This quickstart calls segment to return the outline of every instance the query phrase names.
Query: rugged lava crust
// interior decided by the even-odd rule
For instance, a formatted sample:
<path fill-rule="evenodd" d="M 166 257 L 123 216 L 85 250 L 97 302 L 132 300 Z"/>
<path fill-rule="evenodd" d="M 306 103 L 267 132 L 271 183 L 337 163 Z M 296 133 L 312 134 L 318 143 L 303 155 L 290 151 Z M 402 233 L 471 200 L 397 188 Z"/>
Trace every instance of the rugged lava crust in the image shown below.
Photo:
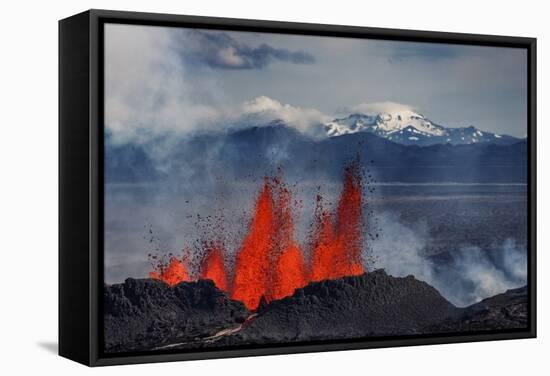
<path fill-rule="evenodd" d="M 250 311 L 242 303 L 231 299 L 210 281 L 182 282 L 172 287 L 160 281 L 149 279 L 128 279 L 122 284 L 104 287 L 104 322 L 105 352 L 121 352 L 163 349 L 180 349 L 201 347 L 280 343 L 395 335 L 425 334 L 443 332 L 465 332 L 492 329 L 523 328 L 527 326 L 527 288 L 511 290 L 466 308 L 457 308 L 449 302 L 432 286 L 413 277 L 397 278 L 388 275 L 382 270 L 360 275 L 311 283 L 299 289 L 291 296 L 266 303 L 263 299 L 255 313 Z"/>

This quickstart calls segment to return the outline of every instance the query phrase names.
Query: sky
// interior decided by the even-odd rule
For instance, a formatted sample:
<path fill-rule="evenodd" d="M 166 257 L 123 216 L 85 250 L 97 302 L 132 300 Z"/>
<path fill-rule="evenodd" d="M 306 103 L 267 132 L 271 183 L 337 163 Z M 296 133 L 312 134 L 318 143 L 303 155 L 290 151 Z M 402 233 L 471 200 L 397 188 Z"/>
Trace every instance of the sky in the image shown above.
<path fill-rule="evenodd" d="M 400 109 L 409 108 L 444 126 L 456 127 L 473 125 L 482 130 L 521 137 L 527 134 L 527 53 L 521 49 L 328 37 L 221 31 L 130 25 L 107 24 L 105 34 L 106 126 L 119 142 L 137 142 L 160 135 L 183 134 L 200 130 L 217 129 L 248 122 L 259 122 L 280 118 L 307 133 L 313 125 L 366 108 Z"/>

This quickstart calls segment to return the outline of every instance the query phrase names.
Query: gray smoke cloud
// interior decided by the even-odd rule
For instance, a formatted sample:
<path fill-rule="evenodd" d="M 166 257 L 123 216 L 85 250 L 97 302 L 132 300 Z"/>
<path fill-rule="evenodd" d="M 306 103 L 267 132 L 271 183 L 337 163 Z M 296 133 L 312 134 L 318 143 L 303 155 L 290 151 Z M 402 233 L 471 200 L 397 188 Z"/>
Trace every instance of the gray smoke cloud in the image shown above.
<path fill-rule="evenodd" d="M 414 275 L 417 279 L 422 280 L 433 286 L 445 297 L 457 306 L 466 306 L 507 290 L 525 285 L 527 280 L 527 253 L 525 247 L 520 245 L 513 239 L 507 239 L 503 243 L 494 245 L 489 249 L 482 249 L 476 246 L 462 246 L 450 254 L 445 262 L 436 262 L 437 258 L 431 257 L 425 253 L 430 238 L 429 229 L 425 222 L 420 222 L 414 226 L 403 224 L 395 213 L 387 212 L 379 216 L 380 226 L 383 230 L 379 239 L 372 243 L 371 250 L 375 259 L 374 268 L 384 268 L 389 274 L 396 276 Z"/>
<path fill-rule="evenodd" d="M 264 68 L 273 62 L 277 61 L 295 64 L 314 64 L 315 58 L 312 54 L 300 50 L 294 51 L 284 48 L 276 48 L 266 43 L 262 43 L 257 46 L 251 46 L 243 43 L 236 40 L 228 34 L 223 32 L 208 32 L 196 30 L 191 30 L 178 33 L 175 39 L 177 43 L 181 43 L 184 47 L 181 54 L 183 59 L 187 62 L 193 64 L 204 64 L 211 68 L 220 69 L 260 69 Z"/>

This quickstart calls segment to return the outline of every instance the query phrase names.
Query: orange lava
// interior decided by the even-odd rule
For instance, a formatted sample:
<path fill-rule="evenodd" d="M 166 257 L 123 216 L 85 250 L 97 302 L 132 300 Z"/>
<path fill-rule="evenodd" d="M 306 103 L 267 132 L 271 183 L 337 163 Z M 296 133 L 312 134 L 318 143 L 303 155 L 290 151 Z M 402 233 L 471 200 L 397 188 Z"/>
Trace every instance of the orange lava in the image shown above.
<path fill-rule="evenodd" d="M 344 183 L 337 210 L 337 214 L 335 230 L 336 235 L 335 239 L 336 247 L 333 270 L 331 278 L 338 278 L 346 276 L 358 275 L 364 273 L 361 256 L 362 240 L 362 186 L 359 161 L 355 160 L 350 166 L 346 168 L 344 175 Z"/>
<path fill-rule="evenodd" d="M 248 309 L 253 310 L 257 309 L 262 298 L 267 302 L 292 295 L 296 289 L 303 287 L 311 281 L 318 281 L 362 274 L 365 270 L 362 261 L 362 230 L 363 190 L 359 160 L 355 159 L 344 171 L 342 190 L 335 211 L 331 212 L 323 209 L 321 203 L 322 197 L 318 195 L 315 216 L 315 228 L 311 245 L 311 259 L 306 263 L 302 250 L 295 238 L 295 219 L 292 192 L 283 182 L 282 173 L 271 179 L 265 178 L 263 185 L 257 197 L 247 232 L 237 252 L 232 281 L 228 279 L 224 261 L 224 246 L 209 242 L 199 269 L 199 279 L 211 279 L 219 289 L 228 292 L 231 298 L 243 302 Z M 172 257 L 167 265 L 161 265 L 149 274 L 151 278 L 162 280 L 171 286 L 183 281 L 190 281 L 184 262 Z"/>
<path fill-rule="evenodd" d="M 150 278 L 160 280 L 172 286 L 184 281 L 190 281 L 189 275 L 186 267 L 182 260 L 180 260 L 174 257 L 171 257 L 167 265 L 159 264 L 156 268 L 157 270 L 150 272 Z"/>
<path fill-rule="evenodd" d="M 233 299 L 242 301 L 248 309 L 255 309 L 259 304 L 261 297 L 266 295 L 269 279 L 269 273 L 271 268 L 270 261 L 270 252 L 272 248 L 272 244 L 274 215 L 273 208 L 272 189 L 267 180 L 266 180 L 261 192 L 257 198 L 254 213 L 249 227 L 249 231 L 244 240 L 241 248 L 237 255 L 231 295 Z"/>
<path fill-rule="evenodd" d="M 307 283 L 305 265 L 303 258 L 302 252 L 294 238 L 294 226 L 292 200 L 292 195 L 290 190 L 283 184 L 281 175 L 273 180 L 274 191 L 277 196 L 275 199 L 275 212 L 272 249 L 273 255 L 273 261 L 270 269 L 271 277 L 271 281 L 266 298 L 266 302 L 283 298 L 292 295 L 297 288 L 304 287 Z"/>
<path fill-rule="evenodd" d="M 331 278 L 333 261 L 335 255 L 334 238 L 334 228 L 332 215 L 326 211 L 321 211 L 318 216 L 317 221 L 317 232 L 312 254 L 311 262 L 310 279 L 313 281 L 320 281 L 326 279 Z"/>
<path fill-rule="evenodd" d="M 346 276 L 359 275 L 364 273 L 361 256 L 362 238 L 362 183 L 358 159 L 345 169 L 343 186 L 335 216 L 323 210 L 318 210 L 316 229 L 317 233 L 315 238 L 311 264 L 311 273 L 310 277 L 312 281 L 318 281 L 326 279 L 334 279 Z"/>
<path fill-rule="evenodd" d="M 222 245 L 213 245 L 207 249 L 201 264 L 200 279 L 208 279 L 213 281 L 217 288 L 224 291 L 228 291 L 228 282 L 224 263 L 223 250 Z"/>
<path fill-rule="evenodd" d="M 304 287 L 307 283 L 304 262 L 302 252 L 294 238 L 294 229 L 292 205 L 292 194 L 283 182 L 282 176 L 264 180 L 264 186 L 257 200 L 249 231 L 237 256 L 237 260 L 231 295 L 233 299 L 240 300 L 250 309 L 256 309 L 263 297 L 266 302 L 292 295 L 297 288 Z"/>
<path fill-rule="evenodd" d="M 296 289 L 303 287 L 308 283 L 305 276 L 305 267 L 302 253 L 300 249 L 297 245 L 291 245 L 284 250 L 277 258 L 273 266 L 273 271 L 272 282 L 269 294 L 266 298 L 266 302 L 281 299 L 287 296 L 292 296 Z"/>

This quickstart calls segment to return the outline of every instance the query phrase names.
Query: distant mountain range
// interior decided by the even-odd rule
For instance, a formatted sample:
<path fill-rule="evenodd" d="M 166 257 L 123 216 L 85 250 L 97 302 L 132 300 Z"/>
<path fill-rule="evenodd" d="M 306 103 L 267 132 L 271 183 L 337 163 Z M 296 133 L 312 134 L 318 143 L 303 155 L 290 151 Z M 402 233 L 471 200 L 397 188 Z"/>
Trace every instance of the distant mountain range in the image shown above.
<path fill-rule="evenodd" d="M 446 127 L 436 124 L 422 115 L 410 110 L 403 110 L 395 113 L 378 113 L 374 114 L 354 113 L 346 117 L 336 119 L 323 125 L 328 137 L 332 137 L 363 132 L 371 133 L 391 141 L 405 145 L 413 145 L 426 146 L 438 144 L 448 144 L 456 145 L 480 143 L 490 143 L 502 145 L 512 144 L 521 140 L 512 136 L 496 134 L 480 130 L 473 126 L 456 128 Z"/>
<path fill-rule="evenodd" d="M 273 172 L 277 166 L 283 167 L 285 175 L 291 179 L 321 181 L 327 180 L 340 181 L 343 166 L 352 158 L 358 155 L 379 182 L 416 182 L 499 183 L 525 183 L 527 178 L 527 140 L 484 133 L 475 137 L 478 141 L 470 143 L 442 143 L 426 146 L 399 143 L 370 131 L 361 130 L 319 139 L 308 137 L 279 120 L 266 125 L 250 127 L 238 130 L 202 133 L 175 140 L 168 140 L 166 154 L 161 161 L 152 159 L 150 150 L 159 150 L 162 140 L 156 140 L 154 145 L 113 144 L 107 132 L 105 140 L 106 157 L 105 162 L 106 182 L 143 182 L 170 179 L 191 180 L 195 182 L 205 181 L 216 175 L 230 179 L 248 181 L 251 176 L 260 177 Z M 420 118 L 413 129 L 423 127 L 423 138 L 440 138 L 450 129 L 437 126 Z M 491 138 L 500 141 L 492 142 L 479 140 Z M 393 123 L 389 120 L 384 126 L 389 128 Z M 396 123 L 403 124 L 408 122 L 397 119 Z"/>

